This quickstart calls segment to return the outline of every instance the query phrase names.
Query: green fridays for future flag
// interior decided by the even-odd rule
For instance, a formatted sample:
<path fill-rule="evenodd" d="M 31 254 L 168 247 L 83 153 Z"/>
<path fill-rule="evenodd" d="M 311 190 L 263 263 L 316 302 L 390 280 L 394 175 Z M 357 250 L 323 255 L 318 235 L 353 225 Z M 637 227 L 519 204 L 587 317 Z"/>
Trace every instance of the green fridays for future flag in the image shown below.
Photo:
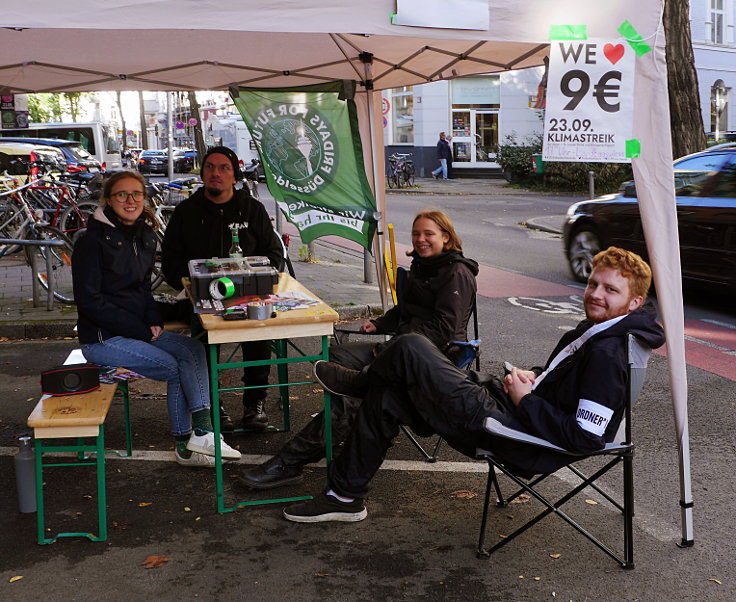
<path fill-rule="evenodd" d="M 376 204 L 365 173 L 355 105 L 352 99 L 348 99 L 342 82 L 288 89 L 232 88 L 231 95 L 247 126 L 260 154 L 269 189 L 288 220 L 298 228 L 303 242 L 308 243 L 321 236 L 336 235 L 355 241 L 369 249 L 376 226 Z"/>

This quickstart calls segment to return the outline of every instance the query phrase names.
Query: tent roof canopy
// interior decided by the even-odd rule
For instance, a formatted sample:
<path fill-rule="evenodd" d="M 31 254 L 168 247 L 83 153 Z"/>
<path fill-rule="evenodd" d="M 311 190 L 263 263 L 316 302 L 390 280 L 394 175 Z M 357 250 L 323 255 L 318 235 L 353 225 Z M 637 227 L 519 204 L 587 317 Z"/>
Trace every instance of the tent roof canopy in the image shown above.
<path fill-rule="evenodd" d="M 547 43 L 496 42 L 477 40 L 457 40 L 354 34 L 246 32 L 233 31 L 26 29 L 0 31 L 0 45 L 5 49 L 0 60 L 0 89 L 7 93 L 113 90 L 205 90 L 226 89 L 232 84 L 255 87 L 292 87 L 344 79 L 358 80 L 365 87 L 366 73 L 364 61 L 373 61 L 372 84 L 374 90 L 413 85 L 454 77 L 541 65 L 547 50 Z M 101 48 L 101 52 L 92 52 L 88 48 Z M 82 47 L 74 40 L 84 40 Z"/>

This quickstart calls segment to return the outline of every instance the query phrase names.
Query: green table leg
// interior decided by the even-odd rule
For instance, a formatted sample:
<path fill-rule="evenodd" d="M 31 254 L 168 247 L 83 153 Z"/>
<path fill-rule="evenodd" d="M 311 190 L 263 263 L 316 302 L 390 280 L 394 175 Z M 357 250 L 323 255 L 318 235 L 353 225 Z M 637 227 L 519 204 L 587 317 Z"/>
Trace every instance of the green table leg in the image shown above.
<path fill-rule="evenodd" d="M 288 363 L 277 365 L 277 370 L 279 382 L 279 392 L 283 416 L 283 430 L 290 431 L 290 414 L 289 391 L 289 386 L 283 384 L 289 382 L 288 369 Z M 282 359 L 288 356 L 288 347 L 286 341 L 282 339 L 274 341 L 277 358 Z"/>
<path fill-rule="evenodd" d="M 209 344 L 211 405 L 216 410 L 212 412 L 215 444 L 215 466 L 216 488 L 216 498 L 217 512 L 221 513 L 225 512 L 222 455 L 220 440 L 220 434 L 221 430 L 219 409 L 220 405 L 219 394 L 219 346 L 215 344 Z"/>

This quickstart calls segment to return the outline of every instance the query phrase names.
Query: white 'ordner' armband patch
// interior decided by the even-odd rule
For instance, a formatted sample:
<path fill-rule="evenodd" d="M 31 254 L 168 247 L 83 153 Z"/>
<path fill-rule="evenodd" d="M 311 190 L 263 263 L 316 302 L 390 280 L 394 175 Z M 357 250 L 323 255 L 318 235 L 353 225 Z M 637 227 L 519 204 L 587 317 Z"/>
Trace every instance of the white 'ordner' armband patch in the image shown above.
<path fill-rule="evenodd" d="M 613 415 L 613 410 L 591 400 L 580 398 L 578 408 L 576 414 L 576 419 L 578 424 L 582 429 L 599 436 L 603 435 L 609 422 Z"/>

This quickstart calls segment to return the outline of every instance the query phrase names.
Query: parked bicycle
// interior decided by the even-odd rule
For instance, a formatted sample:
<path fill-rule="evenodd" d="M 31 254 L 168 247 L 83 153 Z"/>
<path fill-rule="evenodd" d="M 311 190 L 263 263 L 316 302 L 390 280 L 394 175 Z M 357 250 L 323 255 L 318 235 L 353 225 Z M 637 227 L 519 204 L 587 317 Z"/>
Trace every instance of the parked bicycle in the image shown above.
<path fill-rule="evenodd" d="M 388 167 L 386 174 L 387 184 L 389 188 L 401 188 L 405 186 L 409 187 L 414 185 L 415 179 L 415 168 L 413 159 L 411 159 L 413 153 L 393 153 L 388 158 Z"/>
<path fill-rule="evenodd" d="M 73 244 L 70 238 L 57 229 L 50 226 L 44 218 L 43 210 L 32 207 L 26 199 L 23 191 L 34 184 L 33 182 L 0 193 L 0 206 L 13 208 L 13 210 L 4 212 L 0 226 L 0 231 L 3 237 L 18 240 L 58 240 L 62 242 L 61 246 L 46 247 L 42 246 L 38 248 L 44 260 L 49 256 L 50 268 L 53 272 L 54 289 L 53 293 L 55 298 L 64 303 L 74 304 L 71 268 L 71 260 Z M 35 260 L 36 246 L 23 246 L 26 262 L 32 267 Z M 37 271 L 38 282 L 45 290 L 49 288 L 49 275 L 43 268 Z M 13 245 L 0 246 L 0 258 L 12 250 Z"/>

